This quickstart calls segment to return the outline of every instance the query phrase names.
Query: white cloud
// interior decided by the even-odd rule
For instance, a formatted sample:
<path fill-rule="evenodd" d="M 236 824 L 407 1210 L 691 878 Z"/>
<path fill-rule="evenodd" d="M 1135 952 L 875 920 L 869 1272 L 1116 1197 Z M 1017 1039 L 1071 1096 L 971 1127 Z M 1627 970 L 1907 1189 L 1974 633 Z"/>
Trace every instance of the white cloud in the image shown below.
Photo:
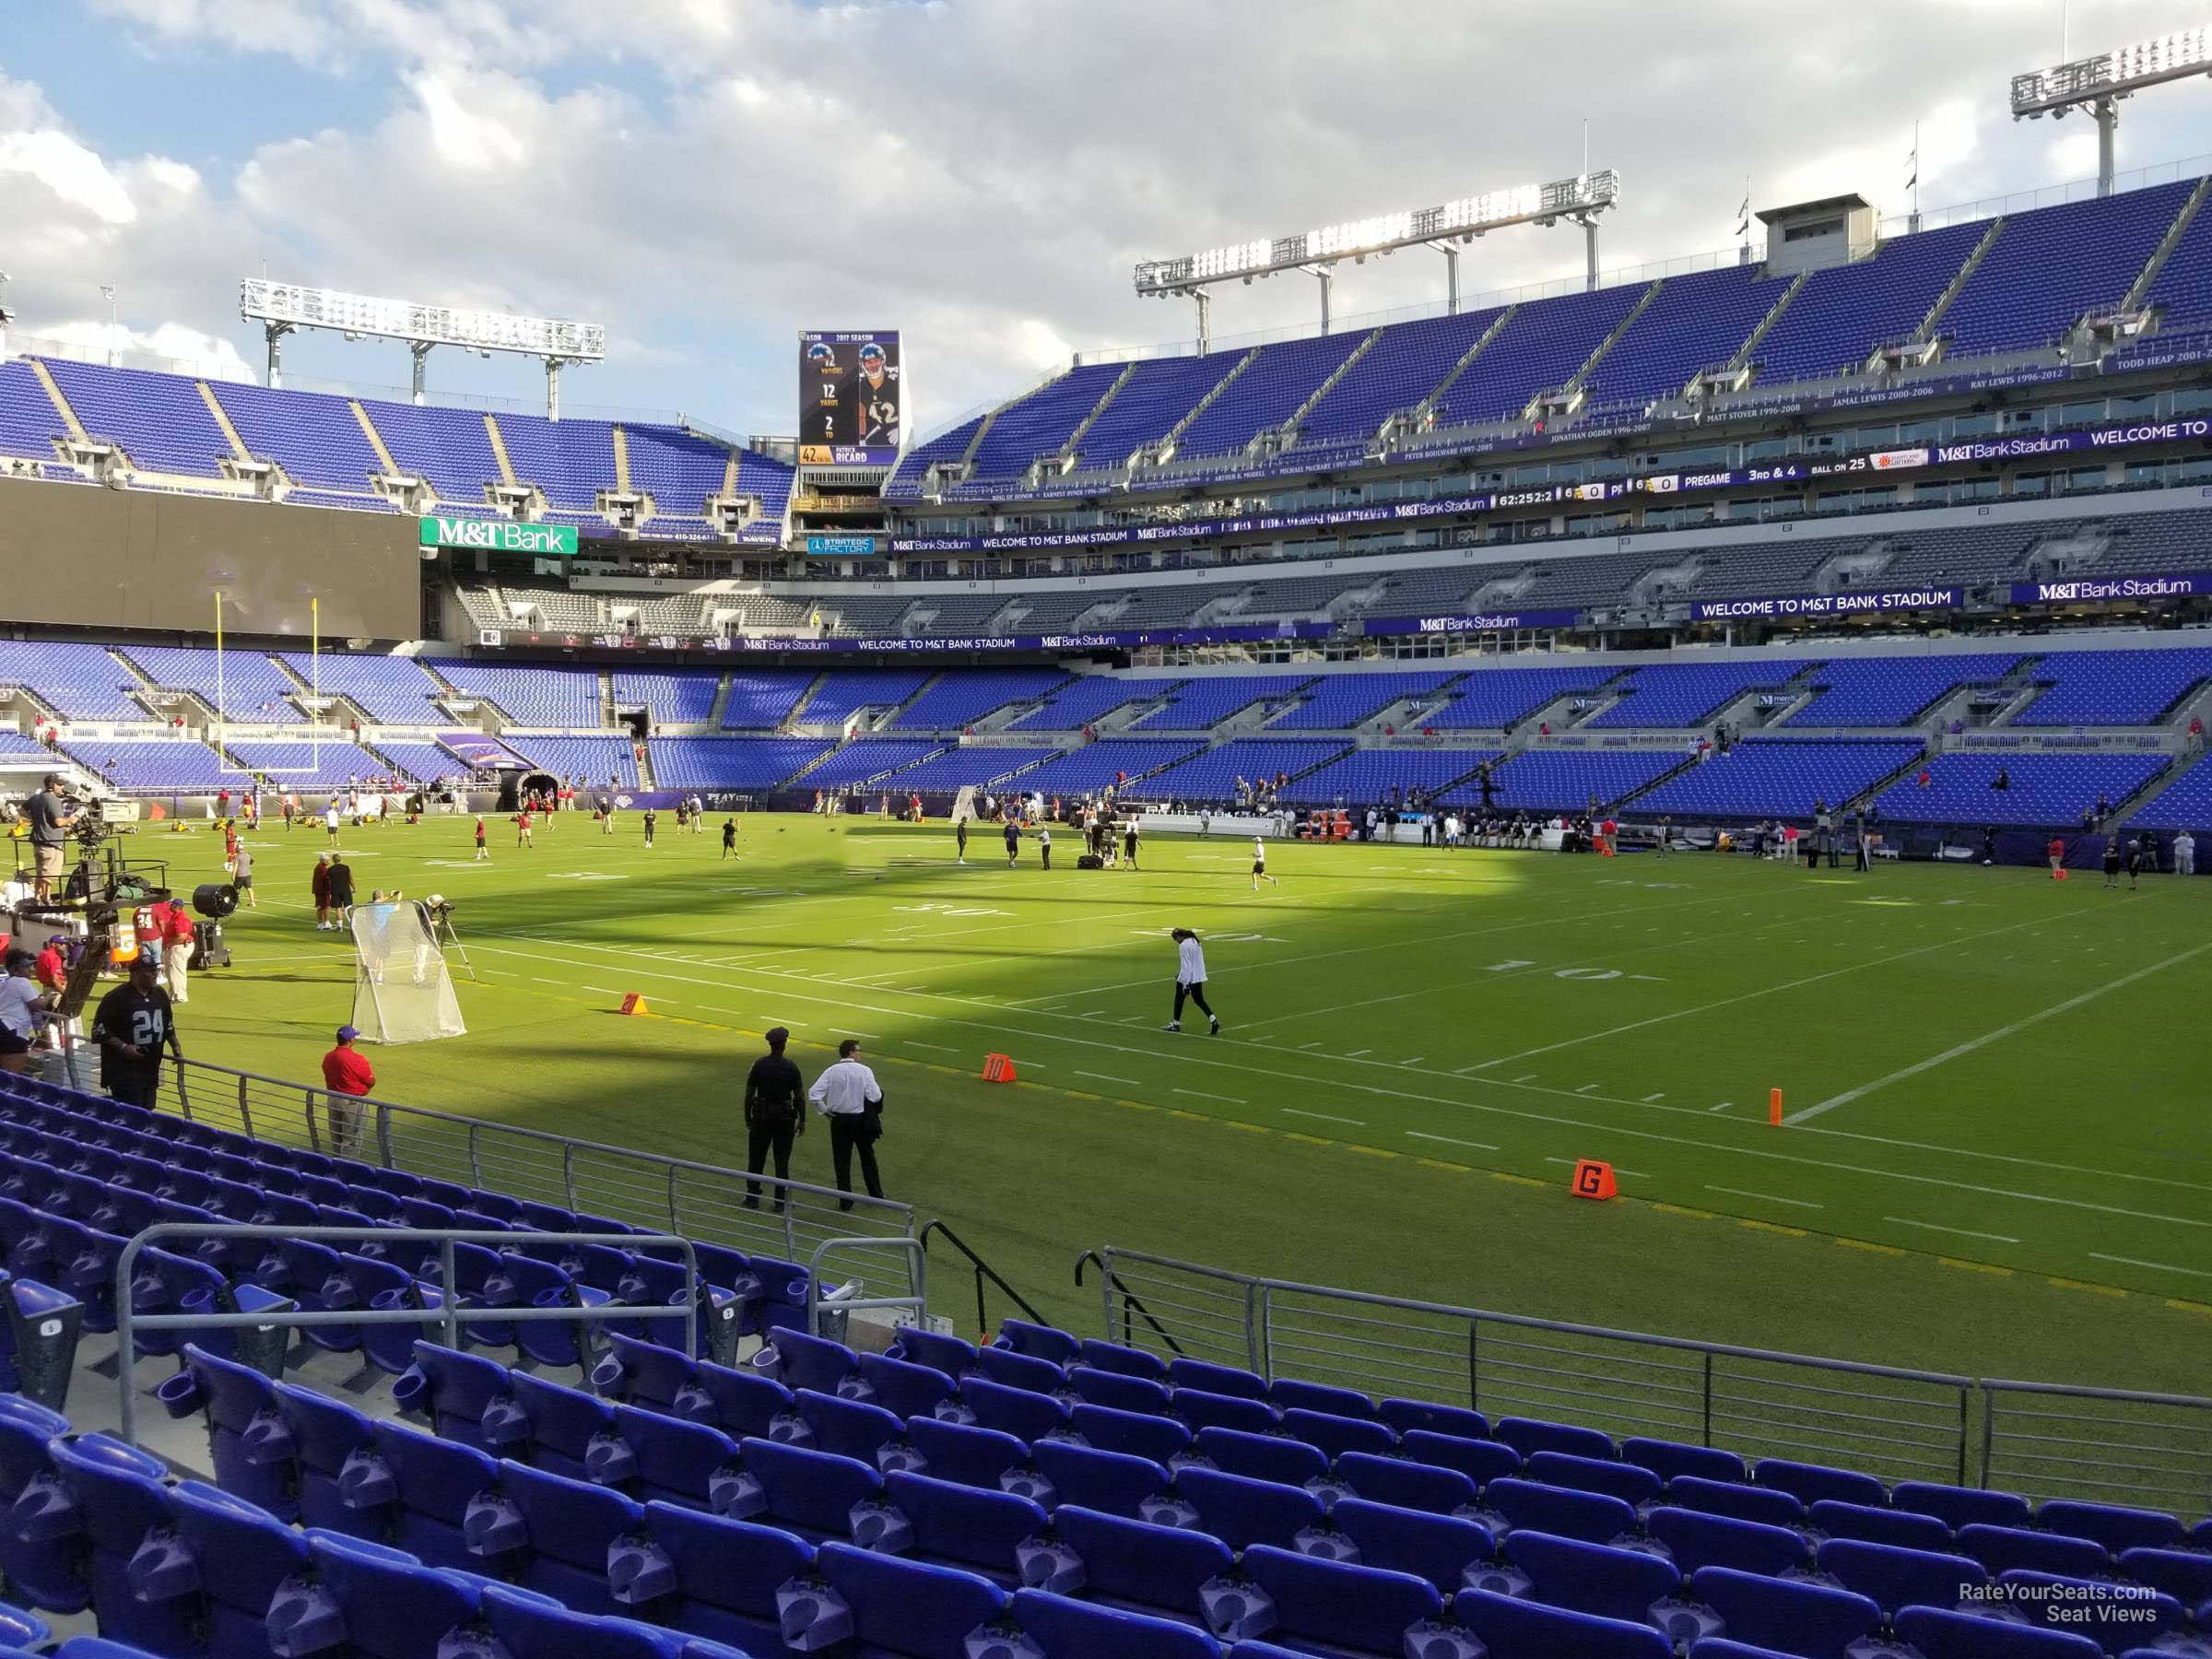
<path fill-rule="evenodd" d="M 791 334 L 801 326 L 903 326 L 929 420 L 1020 384 L 1077 350 L 1188 335 L 1190 308 L 1140 304 L 1129 287 L 1133 261 L 1572 171 L 1586 113 L 1593 163 L 1622 170 L 1625 195 L 1602 232 L 1607 267 L 1724 247 L 1747 172 L 1757 207 L 1853 189 L 1897 213 L 1915 119 L 1928 208 L 2050 182 L 2088 168 L 2085 129 L 2009 122 L 2006 76 L 2056 54 L 2054 14 L 2003 0 L 1877 0 L 1776 16 L 1725 0 L 1653 6 L 1583 0 L 1535 9 L 1429 0 L 1352 6 L 1328 0 L 985 0 L 931 5 L 707 0 L 95 0 L 148 47 L 211 46 L 380 77 L 389 101 L 377 118 L 320 132 L 271 132 L 229 179 L 187 183 L 160 165 L 55 151 L 43 167 L 74 182 L 75 200 L 31 171 L 0 175 L 0 214 L 65 289 L 78 295 L 102 268 L 187 325 L 207 328 L 229 312 L 228 279 L 264 253 L 331 285 L 603 319 L 635 347 L 573 382 L 576 397 L 700 407 L 727 425 L 789 429 Z M 1568 229 L 1491 236 L 1462 262 L 1467 293 L 1580 275 L 1583 239 Z M 1334 296 L 1339 320 L 1441 299 L 1441 262 L 1412 253 L 1342 271 Z M 2123 126 L 2124 166 L 2201 147 L 2194 84 L 2131 101 Z M 2194 0 L 2073 0 L 2075 44 L 2124 41 L 2196 20 Z M 1310 324 L 1313 285 L 1291 279 L 1219 294 L 1217 336 Z M 68 132 L 50 112 L 9 112 L 10 83 L 0 82 L 0 135 Z"/>
<path fill-rule="evenodd" d="M 59 131 L 48 128 L 0 135 L 0 174 L 20 175 L 43 186 L 63 208 L 81 210 L 110 225 L 126 224 L 135 218 L 137 210 L 121 179 L 93 151 Z"/>

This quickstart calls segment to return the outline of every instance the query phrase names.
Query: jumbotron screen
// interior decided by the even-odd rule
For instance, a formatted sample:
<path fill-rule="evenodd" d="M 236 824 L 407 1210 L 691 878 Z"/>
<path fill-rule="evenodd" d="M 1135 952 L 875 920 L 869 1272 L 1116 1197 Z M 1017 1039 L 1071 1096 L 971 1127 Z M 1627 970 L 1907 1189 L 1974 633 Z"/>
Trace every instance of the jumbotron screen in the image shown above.
<path fill-rule="evenodd" d="M 900 441 L 902 405 L 900 335 L 895 331 L 818 331 L 800 334 L 799 459 L 802 465 L 890 465 L 897 460 Z"/>

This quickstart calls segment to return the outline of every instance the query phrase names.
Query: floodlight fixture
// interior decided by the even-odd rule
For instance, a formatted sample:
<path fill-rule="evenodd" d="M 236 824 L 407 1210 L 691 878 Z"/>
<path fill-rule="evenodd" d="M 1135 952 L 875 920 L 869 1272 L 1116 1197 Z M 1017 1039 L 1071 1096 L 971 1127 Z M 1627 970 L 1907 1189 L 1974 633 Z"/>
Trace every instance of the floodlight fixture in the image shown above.
<path fill-rule="evenodd" d="M 429 351 L 440 346 L 455 347 L 487 359 L 495 351 L 539 358 L 547 369 L 547 418 L 559 418 L 559 378 L 563 366 L 604 360 L 606 330 L 603 324 L 372 297 L 250 276 L 240 281 L 241 317 L 262 324 L 267 343 L 268 383 L 281 384 L 281 339 L 300 328 L 339 332 L 346 339 L 382 338 L 406 343 L 413 359 L 412 394 L 415 403 L 424 402 L 424 366 Z"/>
<path fill-rule="evenodd" d="M 1248 241 L 1168 259 L 1140 261 L 1135 267 L 1135 288 L 1139 297 L 1189 297 L 1199 304 L 1201 348 L 1206 344 L 1207 288 L 1230 279 L 1245 282 L 1283 271 L 1302 270 L 1323 278 L 1324 332 L 1327 321 L 1327 267 L 1347 258 L 1357 263 L 1408 246 L 1434 245 L 1447 256 L 1450 310 L 1457 311 L 1457 247 L 1492 229 L 1521 224 L 1555 225 L 1562 219 L 1583 226 L 1588 241 L 1589 286 L 1596 286 L 1596 216 L 1618 203 L 1618 174 L 1608 169 L 1546 183 L 1533 183 L 1458 198 L 1434 206 L 1370 216 L 1288 236 Z"/>
<path fill-rule="evenodd" d="M 2015 76 L 2010 86 L 2010 104 L 2014 119 L 2061 118 L 2072 109 L 2088 108 L 2099 129 L 2099 194 L 2110 195 L 2114 183 L 2114 145 L 2118 101 L 2136 91 L 2168 82 L 2212 73 L 2212 29 L 2201 26 L 2138 42 L 2124 48 Z"/>

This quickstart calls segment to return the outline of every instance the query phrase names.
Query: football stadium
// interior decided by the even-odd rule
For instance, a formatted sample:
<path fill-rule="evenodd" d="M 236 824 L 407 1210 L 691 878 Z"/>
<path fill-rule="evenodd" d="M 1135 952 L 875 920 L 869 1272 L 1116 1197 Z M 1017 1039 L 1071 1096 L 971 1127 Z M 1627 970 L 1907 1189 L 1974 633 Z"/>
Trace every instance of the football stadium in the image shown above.
<path fill-rule="evenodd" d="M 2137 123 L 2203 122 L 2204 28 L 2018 66 L 1980 62 L 2004 175 L 2030 186 L 1924 209 L 1888 177 L 1797 200 L 1745 186 L 1735 241 L 1697 259 L 1608 256 L 1641 192 L 1735 199 L 1732 174 L 1665 181 L 1641 158 L 1408 208 L 1299 196 L 1300 230 L 1147 259 L 1081 303 L 1186 338 L 1137 350 L 1073 348 L 972 408 L 923 396 L 957 335 L 924 278 L 841 318 L 723 292 L 773 359 L 785 426 L 578 404 L 594 380 L 656 351 L 696 405 L 728 394 L 641 318 L 531 313 L 478 294 L 372 293 L 391 265 L 324 237 L 317 263 L 200 292 L 190 320 L 225 360 L 119 345 L 129 299 L 33 220 L 0 233 L 0 1651 L 69 1659 L 2212 1659 L 2212 160 L 2118 159 Z M 1347 315 L 1336 287 L 1405 254 L 1438 290 L 1418 305 Z M 1477 292 L 1495 249 L 1548 250 L 1563 275 Z M 466 213 L 543 183 L 488 145 Z M 303 377 L 293 364 L 411 360 L 405 387 Z M 1311 315 L 1225 332 L 1274 277 Z M 596 309 L 611 288 L 526 287 L 551 313 Z M 0 185 L 57 153 L 0 132 Z"/>

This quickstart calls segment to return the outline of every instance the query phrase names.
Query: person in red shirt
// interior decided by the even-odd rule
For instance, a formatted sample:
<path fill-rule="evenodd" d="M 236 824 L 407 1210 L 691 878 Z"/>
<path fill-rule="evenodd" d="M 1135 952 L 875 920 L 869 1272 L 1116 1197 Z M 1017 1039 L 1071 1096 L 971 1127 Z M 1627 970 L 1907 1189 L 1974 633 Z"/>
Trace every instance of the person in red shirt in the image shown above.
<path fill-rule="evenodd" d="M 530 810 L 526 807 L 518 814 L 515 820 L 518 830 L 517 848 L 532 846 L 532 815 Z"/>
<path fill-rule="evenodd" d="M 360 1140 L 366 1113 L 357 1101 L 375 1088 L 377 1078 L 371 1064 L 352 1046 L 360 1034 L 356 1027 L 348 1023 L 336 1030 L 334 1047 L 321 1060 L 329 1102 L 329 1122 L 331 1151 L 342 1157 L 349 1146 Z"/>
<path fill-rule="evenodd" d="M 66 979 L 66 965 L 60 947 L 60 935 L 50 936 L 36 957 L 35 977 L 42 989 L 58 994 L 65 986 Z"/>
<path fill-rule="evenodd" d="M 162 934 L 163 959 L 167 985 L 172 1004 L 181 1005 L 188 1001 L 187 985 L 189 962 L 193 954 L 196 930 L 189 908 L 182 903 L 171 901 L 167 907 L 168 912 Z"/>
<path fill-rule="evenodd" d="M 2065 880 L 2064 866 L 2065 844 L 2062 838 L 2054 836 L 2048 843 L 2047 852 L 2053 880 Z"/>

